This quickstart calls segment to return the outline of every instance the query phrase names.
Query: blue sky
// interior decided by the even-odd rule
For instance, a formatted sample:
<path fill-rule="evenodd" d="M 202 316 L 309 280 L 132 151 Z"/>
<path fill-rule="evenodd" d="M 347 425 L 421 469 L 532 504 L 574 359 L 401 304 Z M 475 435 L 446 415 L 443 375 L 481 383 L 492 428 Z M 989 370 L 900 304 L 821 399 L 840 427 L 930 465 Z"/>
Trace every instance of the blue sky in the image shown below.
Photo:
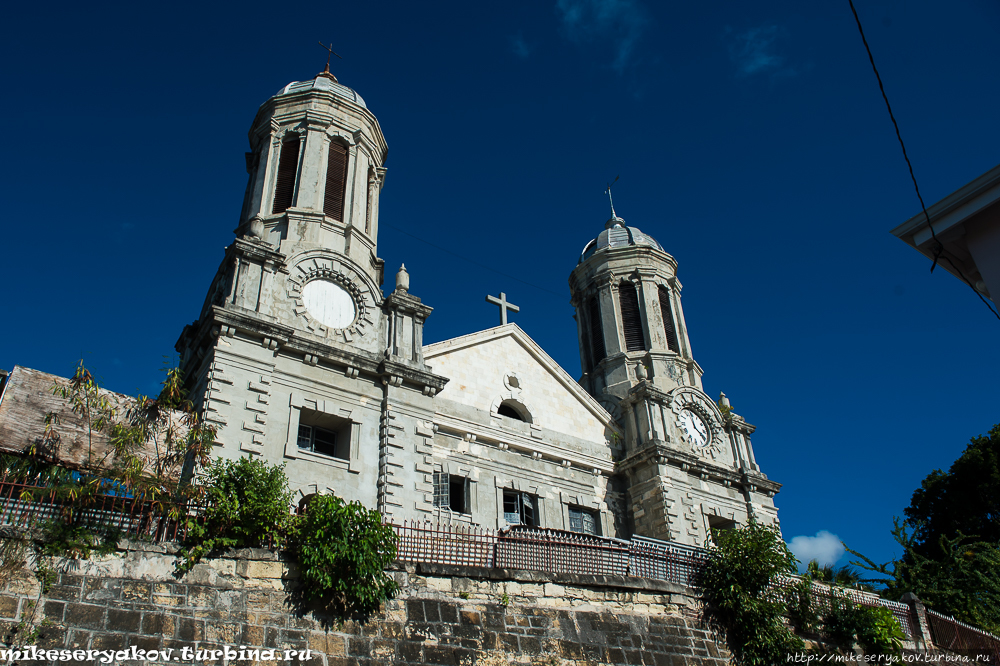
<path fill-rule="evenodd" d="M 68 375 L 81 355 L 114 390 L 155 392 L 159 370 L 184 325 L 194 319 L 238 219 L 245 182 L 246 133 L 258 106 L 289 81 L 312 78 L 326 60 L 317 40 L 331 41 L 344 60 L 332 63 L 341 82 L 358 90 L 378 118 L 390 145 L 379 248 L 390 276 L 405 261 L 413 293 L 435 308 L 426 331 L 428 343 L 494 326 L 498 311 L 484 297 L 503 290 L 522 311 L 511 317 L 575 377 L 580 371 L 567 279 L 584 245 L 609 217 L 603 186 L 617 175 L 616 209 L 630 223 L 655 237 L 677 259 L 690 338 L 710 396 L 725 390 L 738 412 L 758 427 L 754 447 L 765 473 L 786 486 L 776 498 L 786 539 L 827 531 L 879 561 L 894 555 L 890 526 L 926 473 L 951 464 L 969 439 L 997 422 L 998 323 L 971 291 L 888 233 L 920 209 L 847 3 L 657 3 L 634 0 L 551 0 L 543 2 L 459 3 L 111 4 L 20 4 L 6 10 L 0 82 L 5 93 L 0 189 L 3 200 L 4 323 L 0 336 L 0 361 Z M 941 3 L 859 0 L 858 7 L 926 200 L 936 201 L 1000 162 L 996 65 L 1000 60 L 1000 6 L 993 1 Z"/>

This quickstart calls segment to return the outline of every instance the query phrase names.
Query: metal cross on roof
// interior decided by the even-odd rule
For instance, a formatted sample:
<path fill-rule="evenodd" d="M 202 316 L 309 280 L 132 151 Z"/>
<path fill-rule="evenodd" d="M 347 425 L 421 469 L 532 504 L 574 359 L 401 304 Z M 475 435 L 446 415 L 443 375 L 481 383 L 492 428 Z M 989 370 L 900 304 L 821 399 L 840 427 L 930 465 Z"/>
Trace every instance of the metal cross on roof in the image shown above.
<path fill-rule="evenodd" d="M 500 307 L 500 311 L 501 325 L 505 325 L 508 323 L 507 318 L 507 311 L 519 312 L 519 307 L 506 301 L 506 296 L 504 292 L 500 292 L 499 298 L 489 295 L 486 298 L 487 301 Z"/>
<path fill-rule="evenodd" d="M 609 201 L 611 206 L 612 219 L 618 218 L 617 217 L 613 204 L 612 193 L 611 191 L 613 186 L 618 180 L 620 176 L 616 176 L 615 180 L 608 184 L 606 191 L 609 197 Z"/>
<path fill-rule="evenodd" d="M 335 56 L 341 59 L 343 58 L 332 50 L 332 43 L 328 46 L 319 41 L 319 45 L 329 52 L 327 61 L 326 66 L 326 71 L 329 71 L 329 66 L 331 56 Z"/>

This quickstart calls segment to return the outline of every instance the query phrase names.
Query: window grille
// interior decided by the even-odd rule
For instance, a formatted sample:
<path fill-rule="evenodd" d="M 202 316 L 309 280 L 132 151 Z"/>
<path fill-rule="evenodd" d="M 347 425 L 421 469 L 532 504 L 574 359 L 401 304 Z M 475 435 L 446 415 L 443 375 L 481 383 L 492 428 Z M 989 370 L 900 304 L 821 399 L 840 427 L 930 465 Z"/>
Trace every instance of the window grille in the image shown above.
<path fill-rule="evenodd" d="M 329 147 L 324 202 L 324 214 L 338 221 L 343 221 L 343 213 L 346 187 L 348 151 L 346 147 L 332 140 Z"/>
<path fill-rule="evenodd" d="M 577 507 L 569 507 L 569 515 L 570 531 L 577 532 L 593 535 L 600 535 L 596 512 Z"/>
<path fill-rule="evenodd" d="M 676 330 L 672 314 L 672 309 L 670 303 L 670 294 L 667 288 L 660 286 L 658 290 L 660 307 L 666 335 L 669 350 L 680 353 L 677 339 Z"/>
<path fill-rule="evenodd" d="M 433 472 L 433 489 L 434 493 L 433 500 L 434 507 L 446 507 L 450 506 L 450 490 L 449 475 L 441 472 Z"/>
<path fill-rule="evenodd" d="M 619 286 L 619 300 L 621 312 L 623 333 L 627 351 L 645 351 L 645 343 L 642 328 L 642 324 L 638 297 L 635 285 L 630 282 L 622 282 Z"/>
<path fill-rule="evenodd" d="M 293 140 L 285 141 L 281 146 L 272 212 L 273 214 L 282 213 L 292 206 L 299 153 L 299 141 L 297 135 Z"/>

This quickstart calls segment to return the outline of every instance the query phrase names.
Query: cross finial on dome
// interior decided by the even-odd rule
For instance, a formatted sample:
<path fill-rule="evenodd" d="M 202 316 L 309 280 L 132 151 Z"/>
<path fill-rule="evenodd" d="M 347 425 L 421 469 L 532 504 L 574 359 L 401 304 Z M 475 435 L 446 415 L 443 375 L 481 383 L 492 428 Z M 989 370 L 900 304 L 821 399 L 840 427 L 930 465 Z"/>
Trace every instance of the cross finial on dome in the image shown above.
<path fill-rule="evenodd" d="M 617 218 L 614 207 L 613 203 L 612 194 L 611 190 L 613 186 L 621 176 L 619 174 L 607 187 L 606 192 L 609 197 L 609 201 L 611 206 L 612 218 Z"/>
<path fill-rule="evenodd" d="M 617 224 L 623 224 L 624 220 L 617 215 L 614 208 L 611 189 L 621 176 L 619 175 L 607 186 L 606 193 L 608 194 L 612 215 L 606 225 L 606 229 Z"/>
<path fill-rule="evenodd" d="M 332 50 L 332 43 L 328 46 L 319 41 L 319 45 L 328 51 L 328 59 L 326 63 L 325 70 L 317 76 L 321 76 L 332 79 L 335 83 L 337 81 L 336 77 L 331 72 L 329 66 L 331 57 L 335 56 L 342 60 L 342 57 Z"/>

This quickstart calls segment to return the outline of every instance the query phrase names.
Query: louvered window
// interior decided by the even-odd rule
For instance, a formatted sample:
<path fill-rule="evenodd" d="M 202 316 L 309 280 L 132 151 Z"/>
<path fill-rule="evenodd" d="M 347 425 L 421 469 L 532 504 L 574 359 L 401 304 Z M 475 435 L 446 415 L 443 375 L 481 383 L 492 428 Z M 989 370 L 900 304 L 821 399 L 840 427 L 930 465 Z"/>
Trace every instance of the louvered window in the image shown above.
<path fill-rule="evenodd" d="M 604 342 L 602 321 L 598 301 L 596 297 L 590 297 L 588 304 L 588 310 L 589 328 L 594 366 L 606 357 L 606 351 Z"/>
<path fill-rule="evenodd" d="M 329 149 L 323 212 L 328 216 L 338 221 L 343 221 L 343 215 L 347 174 L 347 148 L 339 143 L 331 141 Z"/>
<path fill-rule="evenodd" d="M 285 212 L 292 205 L 299 154 L 299 143 L 297 135 L 293 140 L 284 142 L 281 148 L 272 210 L 274 214 Z"/>
<path fill-rule="evenodd" d="M 645 345 L 643 333 L 637 292 L 635 286 L 629 282 L 622 282 L 619 286 L 619 298 L 622 320 L 623 331 L 627 351 L 645 351 Z"/>
<path fill-rule="evenodd" d="M 661 312 L 661 316 L 663 320 L 668 347 L 671 350 L 679 353 L 679 349 L 674 321 L 670 301 L 670 295 L 669 290 L 660 285 L 658 292 Z"/>

